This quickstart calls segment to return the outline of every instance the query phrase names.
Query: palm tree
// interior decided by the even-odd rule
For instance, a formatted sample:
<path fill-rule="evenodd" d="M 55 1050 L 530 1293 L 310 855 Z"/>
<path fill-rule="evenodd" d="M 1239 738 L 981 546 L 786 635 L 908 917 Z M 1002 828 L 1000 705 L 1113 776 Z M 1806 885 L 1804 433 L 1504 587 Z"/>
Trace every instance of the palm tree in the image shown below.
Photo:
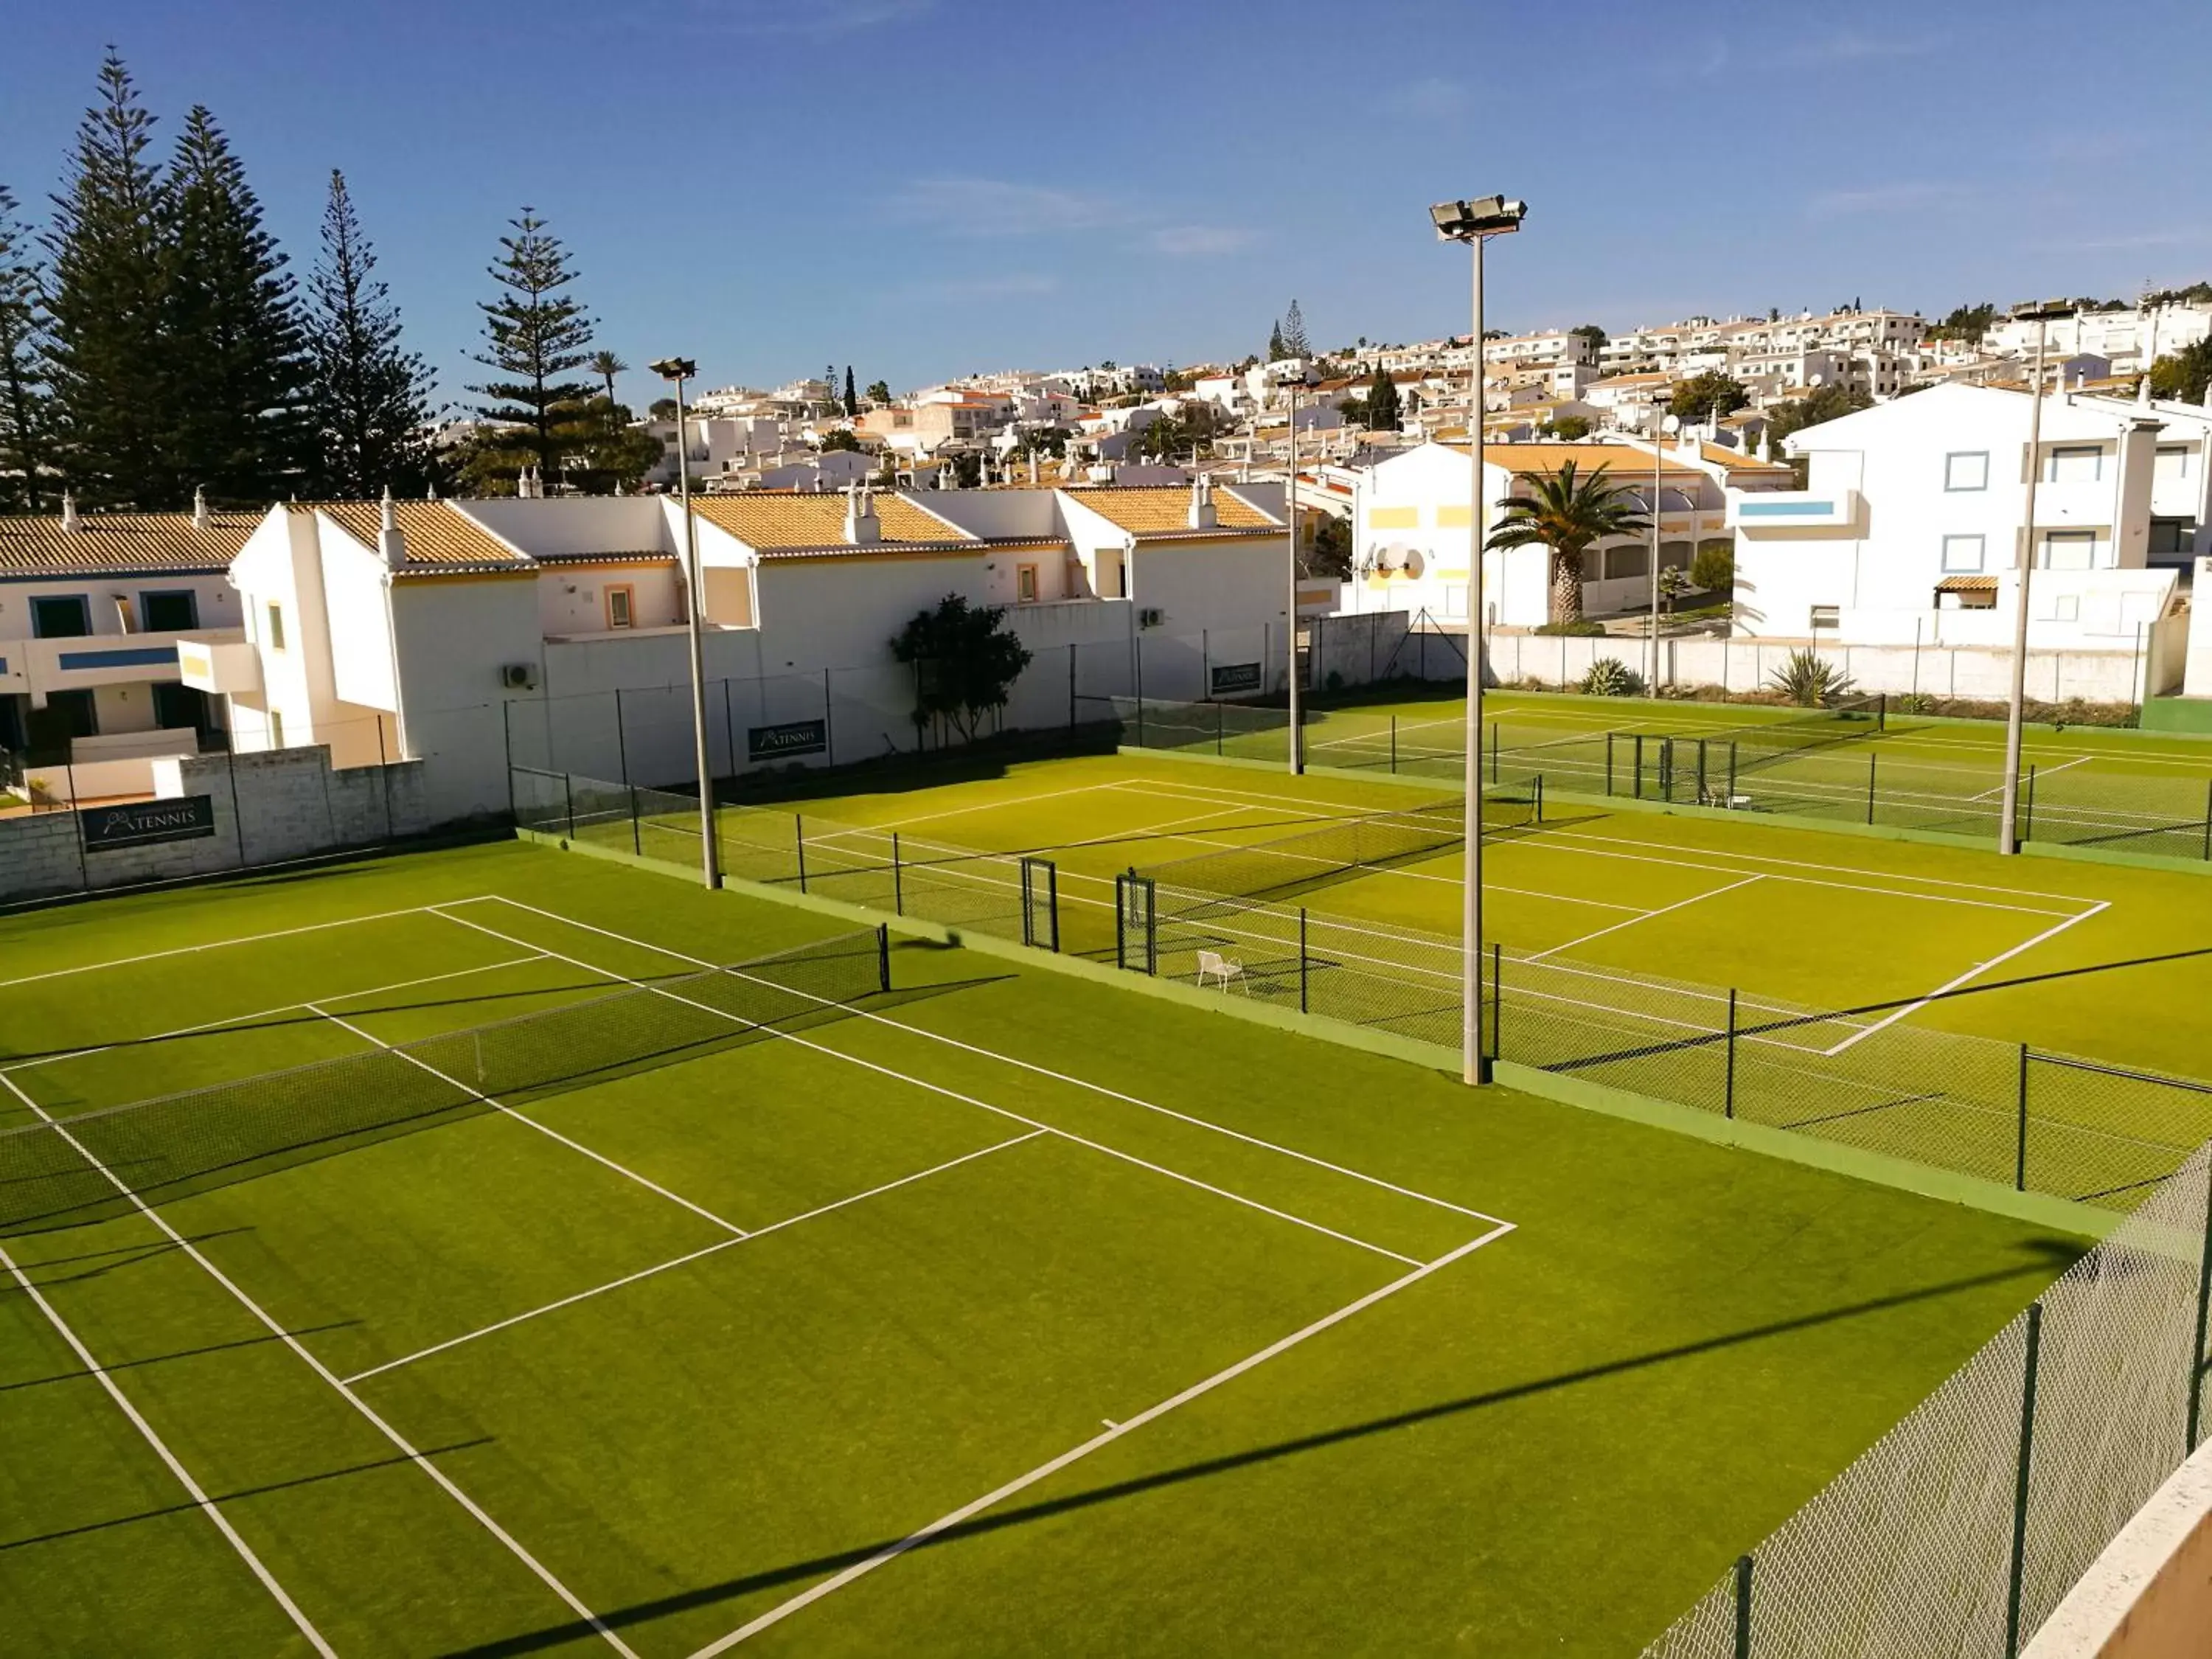
<path fill-rule="evenodd" d="M 619 374 L 629 371 L 629 367 L 614 351 L 601 349 L 592 354 L 587 365 L 590 372 L 600 377 L 605 384 L 607 399 L 611 405 L 615 400 L 615 380 Z"/>
<path fill-rule="evenodd" d="M 1504 519 L 1490 534 L 1485 547 L 1495 550 L 1539 544 L 1550 549 L 1550 611 L 1553 623 L 1571 623 L 1580 619 L 1582 605 L 1582 563 L 1584 552 L 1601 539 L 1648 531 L 1650 523 L 1635 495 L 1608 480 L 1603 464 L 1586 476 L 1578 476 L 1577 463 L 1568 460 L 1551 477 L 1530 471 L 1516 475 L 1530 493 L 1507 499 Z"/>

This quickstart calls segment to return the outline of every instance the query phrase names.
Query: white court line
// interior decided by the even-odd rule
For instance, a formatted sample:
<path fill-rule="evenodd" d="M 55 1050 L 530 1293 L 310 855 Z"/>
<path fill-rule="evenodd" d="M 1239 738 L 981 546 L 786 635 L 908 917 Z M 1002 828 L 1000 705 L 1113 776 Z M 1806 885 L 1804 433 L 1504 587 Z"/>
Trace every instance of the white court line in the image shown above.
<path fill-rule="evenodd" d="M 232 1017 L 81 1049 L 30 1058 L 0 1067 L 0 1071 L 11 1072 L 111 1051 L 116 1048 L 218 1030 L 249 1021 L 307 1008 L 307 1004 L 296 1001 Z M 543 952 L 535 952 L 499 962 L 345 993 L 326 1000 L 341 1002 L 520 965 L 543 958 Z"/>
<path fill-rule="evenodd" d="M 2091 757 L 2082 756 L 2055 766 L 2034 768 L 2034 775 L 2038 778 L 2048 777 L 2075 766 L 2086 763 Z M 1998 784 L 1967 798 L 1971 801 L 1984 801 L 2002 795 L 2004 786 L 2002 780 Z"/>
<path fill-rule="evenodd" d="M 289 1331 L 249 1297 L 196 1246 L 79 1142 L 63 1121 L 52 1117 L 10 1079 L 0 1074 L 0 1081 L 113 1186 L 126 1200 L 210 1276 L 268 1330 L 335 1390 L 398 1449 L 462 1507 L 625 1659 L 639 1657 L 607 1625 L 416 1447 L 363 1401 Z"/>
<path fill-rule="evenodd" d="M 912 1183 L 993 1153 L 1053 1132 L 1041 1127 L 800 1213 L 520 1313 L 356 1373 L 343 1380 L 349 1385 L 615 1290 L 619 1289 L 753 1240 Z"/>
<path fill-rule="evenodd" d="M 1 1245 L 0 1262 L 67 1343 L 88 1373 L 92 1375 L 276 1601 L 318 1654 L 336 1659 L 336 1652 L 149 1423 L 123 1393 L 119 1386 Z"/>
<path fill-rule="evenodd" d="M 960 1091 L 894 1068 L 680 995 L 664 988 L 634 980 L 623 981 L 639 988 L 823 1054 L 1035 1128 L 1048 1130 L 1056 1136 L 1322 1235 L 1405 1263 L 1414 1260 L 1400 1253 L 1108 1146 Z M 452 921 L 522 945 L 531 944 L 462 917 L 447 916 Z M 556 958 L 619 980 L 625 977 L 578 958 L 548 951 Z"/>
<path fill-rule="evenodd" d="M 1482 1221 L 1504 1224 L 1504 1218 L 1467 1206 L 1108 1087 L 1103 1085 L 865 1010 L 813 997 L 824 1005 L 842 1007 L 855 1017 L 964 1052 L 991 1060 L 1192 1125 L 1397 1194 Z M 730 968 L 575 920 L 505 896 L 495 895 L 453 902 L 498 902 L 676 960 L 726 973 L 733 972 Z"/>
<path fill-rule="evenodd" d="M 1738 881 L 1695 895 L 1679 902 L 1613 924 L 1526 957 L 1525 961 L 1534 962 L 1639 923 L 1728 893 L 1765 878 L 1761 875 L 1755 873 Z"/>
<path fill-rule="evenodd" d="M 774 1607 L 741 1627 L 695 1651 L 690 1659 L 712 1659 L 891 1561 L 1171 1412 L 1198 1399 L 1425 1278 L 1512 1231 L 1511 1224 L 1501 1223 L 1488 1232 L 1346 1304 L 1178 1393 L 1119 1423 L 1111 1423 L 1101 1432 Z"/>
<path fill-rule="evenodd" d="M 389 1042 L 311 1002 L 301 1006 L 380 1049 L 392 1053 L 430 1075 L 521 1123 L 741 1238 L 745 1231 L 719 1215 L 434 1066 L 403 1048 Z M 590 966 L 544 951 L 544 955 L 588 969 Z M 509 942 L 526 945 L 526 940 Z"/>
<path fill-rule="evenodd" d="M 20 985 L 183 955 L 313 933 L 343 927 L 422 914 L 431 907 L 415 907 L 345 918 L 232 939 L 225 939 L 0 980 L 0 990 Z"/>
<path fill-rule="evenodd" d="M 1832 1058 L 1856 1043 L 1916 1012 L 1984 973 L 2110 908 L 2111 901 L 2099 901 L 2092 908 L 2067 919 L 1956 976 L 1925 997 L 1893 1012 L 1823 1052 Z"/>
<path fill-rule="evenodd" d="M 1091 793 L 1115 787 L 1108 781 L 1005 799 L 1000 799 L 868 825 L 852 825 L 848 828 L 879 830 L 885 832 L 914 824 L 982 811 L 999 810 L 1076 794 Z"/>

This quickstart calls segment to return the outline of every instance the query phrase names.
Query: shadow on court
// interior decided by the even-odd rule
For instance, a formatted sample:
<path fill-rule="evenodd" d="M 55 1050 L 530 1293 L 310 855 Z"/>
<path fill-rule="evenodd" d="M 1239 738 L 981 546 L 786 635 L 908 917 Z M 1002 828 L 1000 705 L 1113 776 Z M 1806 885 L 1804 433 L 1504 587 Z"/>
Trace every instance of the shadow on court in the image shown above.
<path fill-rule="evenodd" d="M 1580 1368 L 1334 1429 L 1278 1442 L 1054 1498 L 981 1515 L 940 1531 L 916 1549 L 937 1547 L 1160 1490 L 1579 1385 L 2017 1279 L 2043 1280 L 2071 1263 L 2081 1253 L 2055 1241 L 2035 1240 L 2019 1247 L 2034 1259 L 2017 1266 L 1953 1279 Z M 791 1588 L 860 1564 L 903 1540 L 901 1534 L 831 1554 L 789 1564 L 599 1614 L 605 1625 L 620 1629 L 770 1589 Z M 538 1652 L 596 1634 L 587 1623 L 571 1621 L 461 1650 L 453 1659 L 495 1659 Z"/>

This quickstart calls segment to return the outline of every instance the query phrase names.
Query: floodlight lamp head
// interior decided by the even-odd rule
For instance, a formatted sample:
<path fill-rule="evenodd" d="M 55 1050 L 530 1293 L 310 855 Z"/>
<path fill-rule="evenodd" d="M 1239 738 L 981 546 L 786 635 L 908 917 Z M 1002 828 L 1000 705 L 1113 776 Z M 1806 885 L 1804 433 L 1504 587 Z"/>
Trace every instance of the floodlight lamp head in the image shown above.
<path fill-rule="evenodd" d="M 680 357 L 669 357 L 655 361 L 649 365 L 650 370 L 665 380 L 675 381 L 693 377 L 696 373 L 696 361 Z"/>
<path fill-rule="evenodd" d="M 2008 315 L 2014 320 L 2031 321 L 2056 320 L 2073 315 L 2078 308 L 2073 301 L 2063 298 L 2020 302 L 2012 307 Z"/>
<path fill-rule="evenodd" d="M 1516 231 L 1528 210 L 1524 202 L 1494 195 L 1477 198 L 1437 204 L 1430 210 L 1439 240 L 1465 241 Z"/>

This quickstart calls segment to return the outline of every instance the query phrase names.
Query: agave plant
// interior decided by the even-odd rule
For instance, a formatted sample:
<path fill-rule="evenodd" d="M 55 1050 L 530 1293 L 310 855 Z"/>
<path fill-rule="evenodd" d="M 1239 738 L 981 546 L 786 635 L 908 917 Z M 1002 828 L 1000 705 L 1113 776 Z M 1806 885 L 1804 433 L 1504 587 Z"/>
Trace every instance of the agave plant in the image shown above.
<path fill-rule="evenodd" d="M 1841 668 L 1810 649 L 1802 648 L 1792 651 L 1781 665 L 1768 676 L 1769 687 L 1784 694 L 1793 704 L 1808 708 L 1825 707 L 1854 690 L 1854 682 Z"/>
<path fill-rule="evenodd" d="M 1632 492 L 1612 483 L 1603 465 L 1583 477 L 1569 460 L 1553 477 L 1528 471 L 1516 475 L 1529 492 L 1504 501 L 1503 519 L 1485 543 L 1490 550 L 1540 544 L 1550 550 L 1550 621 L 1570 623 L 1581 617 L 1583 556 L 1592 546 L 1604 539 L 1644 532 L 1650 526 Z"/>
<path fill-rule="evenodd" d="M 1618 659 L 1608 657 L 1596 659 L 1580 680 L 1578 690 L 1585 695 L 1606 696 L 1633 696 L 1640 694 L 1644 687 L 1641 677 Z"/>

